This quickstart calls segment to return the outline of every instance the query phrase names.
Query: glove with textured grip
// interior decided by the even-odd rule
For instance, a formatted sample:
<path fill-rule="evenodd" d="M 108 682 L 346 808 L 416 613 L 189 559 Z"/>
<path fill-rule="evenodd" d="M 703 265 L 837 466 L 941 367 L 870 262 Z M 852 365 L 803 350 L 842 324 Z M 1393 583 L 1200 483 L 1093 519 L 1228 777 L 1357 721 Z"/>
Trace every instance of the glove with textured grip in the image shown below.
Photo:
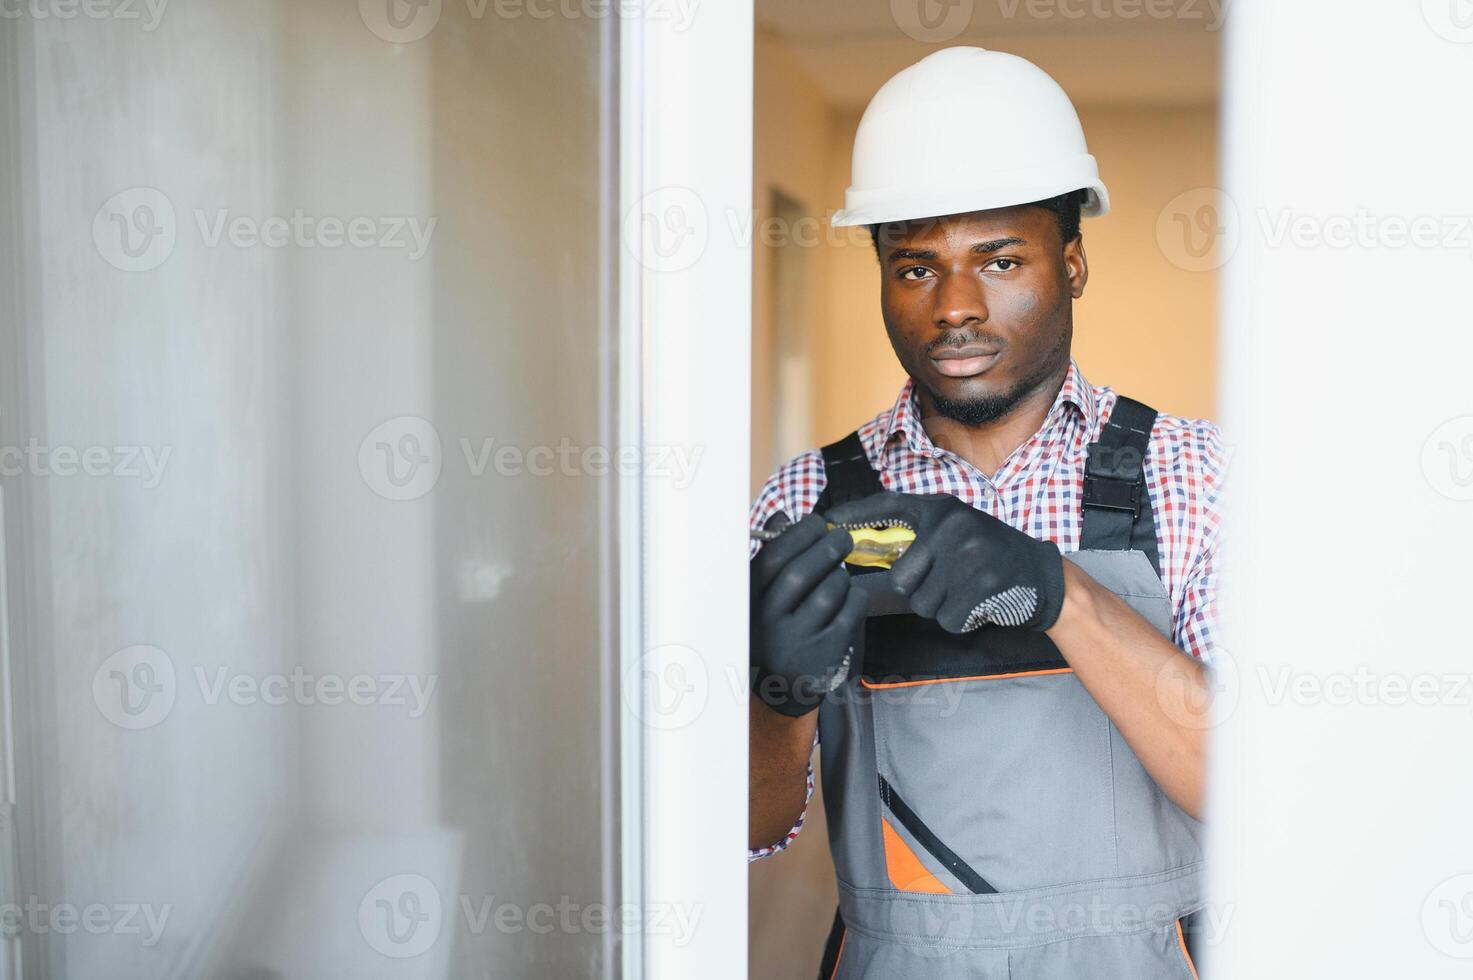
<path fill-rule="evenodd" d="M 841 563 L 854 543 L 846 530 L 828 530 L 822 517 L 813 513 L 791 527 L 787 514 L 779 513 L 768 520 L 765 530 L 787 530 L 763 546 L 750 562 L 750 629 L 754 692 L 766 704 L 789 717 L 799 717 L 817 708 L 824 697 L 844 682 L 850 670 L 853 648 L 867 611 L 868 594 L 854 584 Z"/>
<path fill-rule="evenodd" d="M 845 525 L 899 523 L 912 527 L 918 537 L 890 571 L 891 584 L 908 598 L 915 614 L 936 620 L 947 632 L 962 633 L 990 624 L 1046 630 L 1057 621 L 1064 599 L 1063 559 L 1056 545 L 1032 537 L 948 494 L 917 495 L 886 492 L 836 507 L 825 515 L 830 522 Z"/>

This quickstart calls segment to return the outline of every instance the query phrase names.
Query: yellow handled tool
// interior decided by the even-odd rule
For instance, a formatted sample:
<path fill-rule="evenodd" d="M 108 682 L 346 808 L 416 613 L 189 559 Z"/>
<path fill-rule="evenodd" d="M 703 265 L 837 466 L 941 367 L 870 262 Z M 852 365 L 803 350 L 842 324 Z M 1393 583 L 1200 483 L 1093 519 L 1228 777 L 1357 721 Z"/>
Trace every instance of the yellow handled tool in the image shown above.
<path fill-rule="evenodd" d="M 915 532 L 908 527 L 900 525 L 846 527 L 855 543 L 853 549 L 845 559 L 846 563 L 858 566 L 874 566 L 888 569 L 902 556 L 916 537 Z"/>
<path fill-rule="evenodd" d="M 898 522 L 890 525 L 842 525 L 828 524 L 828 528 L 842 527 L 849 532 L 854 542 L 853 549 L 845 559 L 845 563 L 859 566 L 889 568 L 902 556 L 917 536 L 910 527 Z M 782 531 L 753 530 L 751 535 L 754 539 L 768 541 L 775 539 Z"/>

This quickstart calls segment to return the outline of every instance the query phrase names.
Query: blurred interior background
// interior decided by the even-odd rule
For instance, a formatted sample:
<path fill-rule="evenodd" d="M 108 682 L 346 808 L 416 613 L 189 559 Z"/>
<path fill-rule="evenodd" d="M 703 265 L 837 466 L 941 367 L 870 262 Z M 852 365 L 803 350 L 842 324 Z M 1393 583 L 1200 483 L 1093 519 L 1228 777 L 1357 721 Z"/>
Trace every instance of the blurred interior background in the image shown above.
<path fill-rule="evenodd" d="M 928 38 L 1003 50 L 1032 60 L 1059 81 L 1074 102 L 1111 197 L 1111 213 L 1082 224 L 1091 277 L 1084 296 L 1075 303 L 1074 355 L 1085 376 L 1178 416 L 1217 417 L 1217 275 L 1197 258 L 1211 242 L 1210 229 L 1183 227 L 1172 202 L 1199 189 L 1217 187 L 1220 37 L 1210 5 L 1188 1 L 1151 5 L 1159 15 L 1120 16 L 1128 5 L 1102 6 L 1103 18 L 1083 4 L 967 3 L 949 5 L 758 0 L 755 54 L 752 419 L 752 493 L 776 467 L 797 453 L 836 440 L 893 403 L 905 375 L 893 356 L 880 315 L 878 263 L 864 228 L 831 229 L 827 217 L 843 204 L 854 134 L 865 105 L 884 80 L 941 46 Z M 771 980 L 814 977 L 836 902 L 821 796 L 816 791 L 802 833 L 786 852 L 750 866 L 750 977 Z M 937 21 L 907 20 L 896 12 L 929 8 Z M 955 31 L 946 28 L 947 11 L 968 14 Z"/>
<path fill-rule="evenodd" d="M 611 446 L 608 329 L 614 175 L 608 156 L 617 93 L 610 18 L 478 17 L 467 4 L 200 1 L 58 16 L 43 3 L 0 19 L 0 422 L 5 447 L 46 447 L 32 465 L 7 452 L 4 488 L 5 700 L 2 902 L 41 912 L 0 936 L 0 976 L 25 978 L 593 976 L 614 968 L 615 930 L 528 927 L 531 906 L 611 906 L 618 874 L 612 753 L 619 698 L 604 669 L 613 644 L 607 479 L 559 464 L 533 477 L 533 448 Z M 57 928 L 46 909 L 105 909 L 103 928 Z M 103 451 L 97 472 L 76 471 L 89 449 Z M 509 447 L 512 470 L 488 455 Z"/>

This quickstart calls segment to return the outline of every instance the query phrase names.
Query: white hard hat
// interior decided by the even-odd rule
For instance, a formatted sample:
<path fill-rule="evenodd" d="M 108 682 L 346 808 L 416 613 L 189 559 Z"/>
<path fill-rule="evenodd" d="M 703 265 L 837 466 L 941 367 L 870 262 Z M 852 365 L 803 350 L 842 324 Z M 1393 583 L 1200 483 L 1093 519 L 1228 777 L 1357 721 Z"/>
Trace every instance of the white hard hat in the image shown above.
<path fill-rule="evenodd" d="M 857 130 L 852 159 L 852 182 L 845 195 L 845 207 L 833 215 L 832 226 L 862 225 L 940 216 L 1029 203 L 1080 189 L 1087 190 L 1082 216 L 1101 216 L 1108 211 L 1108 195 L 1086 143 L 1076 111 L 1062 88 L 1044 71 L 1021 57 L 975 47 L 952 47 L 935 52 L 889 79 L 869 102 Z"/>

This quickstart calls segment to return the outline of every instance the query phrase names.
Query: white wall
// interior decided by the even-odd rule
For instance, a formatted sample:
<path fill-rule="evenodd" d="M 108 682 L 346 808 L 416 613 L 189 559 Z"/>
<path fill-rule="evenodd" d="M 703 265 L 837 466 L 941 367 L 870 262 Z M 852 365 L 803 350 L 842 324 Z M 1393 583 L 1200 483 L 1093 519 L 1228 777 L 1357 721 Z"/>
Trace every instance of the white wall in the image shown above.
<path fill-rule="evenodd" d="M 1473 782 L 1466 777 L 1469 736 L 1468 552 L 1473 543 L 1473 439 L 1467 365 L 1473 357 L 1468 297 L 1473 140 L 1462 106 L 1473 84 L 1473 31 L 1456 23 L 1459 5 L 1243 1 L 1229 16 L 1225 103 L 1225 188 L 1241 224 L 1236 252 L 1223 269 L 1225 420 L 1236 447 L 1229 483 L 1235 504 L 1224 600 L 1238 680 L 1235 709 L 1220 728 L 1213 796 L 1217 903 L 1233 914 L 1214 976 L 1464 977 L 1473 953 Z M 1422 246 L 1407 242 L 1407 227 L 1420 218 L 1431 232 Z M 1275 237 L 1283 219 L 1297 226 L 1291 238 Z"/>

